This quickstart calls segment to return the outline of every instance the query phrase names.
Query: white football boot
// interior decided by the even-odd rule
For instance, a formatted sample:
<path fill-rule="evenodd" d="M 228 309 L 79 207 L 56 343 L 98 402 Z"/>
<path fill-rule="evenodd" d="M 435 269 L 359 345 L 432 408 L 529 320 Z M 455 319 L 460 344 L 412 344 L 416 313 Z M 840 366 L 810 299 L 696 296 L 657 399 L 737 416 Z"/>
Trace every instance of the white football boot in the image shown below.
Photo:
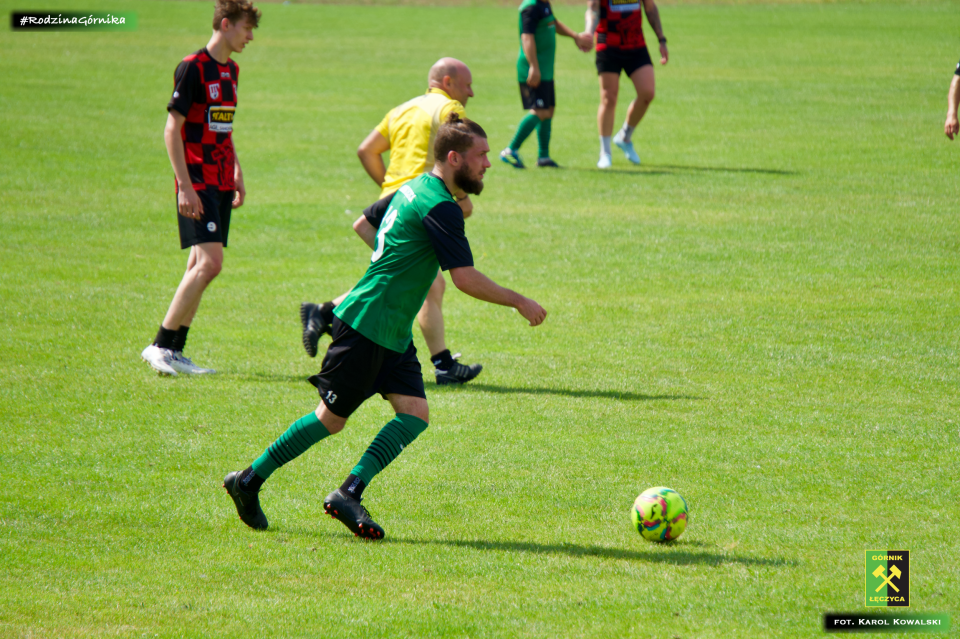
<path fill-rule="evenodd" d="M 623 139 L 622 132 L 618 132 L 616 136 L 613 139 L 613 143 L 622 150 L 627 159 L 632 163 L 638 165 L 641 163 L 640 157 L 635 150 L 632 141 L 628 142 Z"/>
<path fill-rule="evenodd" d="M 149 365 L 159 373 L 163 375 L 167 375 L 176 376 L 178 373 L 171 364 L 174 357 L 173 352 L 168 349 L 164 349 L 160 348 L 154 344 L 151 344 L 142 351 L 141 356 Z"/>
<path fill-rule="evenodd" d="M 599 160 L 597 164 L 597 168 L 602 169 L 610 168 L 612 164 L 612 158 L 610 154 L 605 153 L 601 153 Z"/>
<path fill-rule="evenodd" d="M 182 351 L 173 351 L 170 364 L 176 371 L 181 373 L 198 375 L 207 374 L 213 374 L 217 372 L 214 369 L 204 368 L 195 365 L 190 358 L 184 356 Z"/>

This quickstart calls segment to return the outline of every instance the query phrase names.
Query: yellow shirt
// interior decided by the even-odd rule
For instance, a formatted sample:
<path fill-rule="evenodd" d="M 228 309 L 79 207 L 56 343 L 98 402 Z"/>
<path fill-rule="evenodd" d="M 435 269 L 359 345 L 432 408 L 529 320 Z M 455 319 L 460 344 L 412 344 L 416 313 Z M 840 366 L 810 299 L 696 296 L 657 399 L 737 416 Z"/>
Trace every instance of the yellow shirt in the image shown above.
<path fill-rule="evenodd" d="M 435 162 L 433 147 L 437 129 L 453 111 L 465 118 L 464 107 L 460 102 L 452 99 L 441 89 L 431 88 L 427 92 L 392 109 L 375 129 L 390 142 L 389 164 L 382 187 L 381 199 L 395 191 L 406 182 L 424 173 L 432 170 Z"/>

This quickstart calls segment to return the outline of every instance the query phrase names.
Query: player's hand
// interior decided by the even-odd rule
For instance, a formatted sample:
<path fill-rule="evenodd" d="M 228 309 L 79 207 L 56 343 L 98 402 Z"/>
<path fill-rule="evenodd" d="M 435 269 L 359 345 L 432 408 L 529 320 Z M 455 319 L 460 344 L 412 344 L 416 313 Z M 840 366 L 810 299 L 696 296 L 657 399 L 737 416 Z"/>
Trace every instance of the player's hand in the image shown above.
<path fill-rule="evenodd" d="M 524 297 L 522 302 L 518 305 L 517 309 L 524 318 L 528 320 L 530 326 L 537 326 L 543 323 L 548 312 L 532 299 Z"/>
<path fill-rule="evenodd" d="M 178 213 L 188 218 L 195 219 L 200 219 L 203 214 L 203 209 L 202 204 L 197 194 L 192 185 L 181 185 L 178 194 Z"/>
<path fill-rule="evenodd" d="M 661 61 L 660 59 L 661 66 L 667 64 L 669 57 L 668 49 L 665 43 L 661 43 L 659 46 L 661 54 Z"/>
<path fill-rule="evenodd" d="M 579 49 L 583 52 L 589 52 L 593 47 L 594 39 L 592 35 L 586 32 L 582 32 L 584 33 L 577 34 L 575 40 Z"/>
<path fill-rule="evenodd" d="M 460 199 L 457 199 L 457 203 L 461 209 L 463 213 L 463 218 L 465 219 L 469 218 L 472 214 L 474 207 L 472 201 L 467 194 L 464 193 L 464 197 Z"/>
<path fill-rule="evenodd" d="M 528 72 L 527 84 L 532 88 L 538 87 L 541 81 L 541 75 L 539 70 L 532 67 L 531 66 Z"/>
<path fill-rule="evenodd" d="M 242 172 L 238 172 L 235 176 L 235 197 L 232 203 L 232 208 L 238 208 L 242 206 L 244 202 L 246 193 L 243 179 Z"/>
<path fill-rule="evenodd" d="M 946 120 L 944 129 L 945 133 L 950 140 L 953 140 L 955 135 L 957 135 L 960 130 L 960 123 L 956 114 L 949 114 Z"/>

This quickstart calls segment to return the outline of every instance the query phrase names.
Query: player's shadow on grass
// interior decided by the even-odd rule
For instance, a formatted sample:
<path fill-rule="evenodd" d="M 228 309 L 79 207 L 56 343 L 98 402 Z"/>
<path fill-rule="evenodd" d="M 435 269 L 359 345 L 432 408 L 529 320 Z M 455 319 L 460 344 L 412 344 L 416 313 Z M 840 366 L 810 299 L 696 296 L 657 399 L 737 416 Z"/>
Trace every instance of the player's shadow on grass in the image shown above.
<path fill-rule="evenodd" d="M 725 553 L 694 550 L 691 547 L 702 547 L 706 544 L 680 541 L 672 542 L 664 546 L 667 550 L 658 549 L 647 552 L 598 546 L 573 544 L 543 544 L 528 542 L 494 541 L 476 540 L 472 541 L 456 540 L 428 540 L 395 538 L 387 537 L 382 543 L 390 543 L 424 545 L 441 545 L 487 551 L 566 555 L 576 558 L 585 557 L 678 565 L 711 565 L 736 564 L 758 566 L 779 566 L 790 567 L 798 565 L 797 561 L 778 558 L 767 558 L 745 557 Z"/>
<path fill-rule="evenodd" d="M 688 172 L 748 173 L 785 176 L 790 175 L 798 175 L 798 172 L 778 169 L 722 167 L 712 167 L 689 165 L 645 164 L 640 167 L 629 169 L 602 169 L 571 167 L 570 170 L 594 173 L 606 173 L 632 175 L 671 175 Z"/>
<path fill-rule="evenodd" d="M 653 395 L 624 391 L 587 390 L 547 388 L 515 387 L 510 387 L 477 383 L 470 383 L 460 386 L 449 385 L 445 386 L 430 386 L 430 389 L 440 392 L 488 392 L 506 394 L 545 394 L 584 398 L 605 398 L 628 401 L 687 400 L 700 400 L 705 398 L 696 396 L 675 394 L 667 394 Z"/>
<path fill-rule="evenodd" d="M 651 164 L 647 166 L 657 169 L 664 169 L 670 171 L 716 172 L 743 173 L 750 173 L 774 175 L 798 175 L 800 172 L 787 170 L 756 168 L 709 167 L 690 165 L 673 165 L 663 164 L 661 165 Z"/>
<path fill-rule="evenodd" d="M 307 380 L 308 375 L 300 374 L 285 374 L 263 373 L 224 373 L 218 377 L 229 377 L 238 381 L 249 382 L 274 383 L 278 382 L 285 383 L 308 383 Z"/>

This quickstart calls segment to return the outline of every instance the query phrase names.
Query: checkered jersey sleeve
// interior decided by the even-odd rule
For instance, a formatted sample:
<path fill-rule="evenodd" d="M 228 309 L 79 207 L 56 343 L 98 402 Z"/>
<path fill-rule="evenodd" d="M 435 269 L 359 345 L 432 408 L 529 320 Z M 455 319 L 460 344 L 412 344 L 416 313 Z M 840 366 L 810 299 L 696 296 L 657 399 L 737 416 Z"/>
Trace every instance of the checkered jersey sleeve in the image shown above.
<path fill-rule="evenodd" d="M 203 96 L 199 70 L 195 62 L 183 60 L 178 66 L 174 75 L 175 85 L 173 94 L 167 106 L 168 112 L 175 110 L 186 118 L 196 96 Z"/>
<path fill-rule="evenodd" d="M 455 268 L 470 266 L 474 265 L 472 254 L 468 241 L 465 235 L 465 227 L 462 210 L 456 203 L 449 201 L 438 203 L 423 219 L 423 225 L 432 244 L 441 269 L 445 271 Z"/>
<path fill-rule="evenodd" d="M 955 72 L 955 75 L 960 76 L 960 62 L 958 62 Z"/>

